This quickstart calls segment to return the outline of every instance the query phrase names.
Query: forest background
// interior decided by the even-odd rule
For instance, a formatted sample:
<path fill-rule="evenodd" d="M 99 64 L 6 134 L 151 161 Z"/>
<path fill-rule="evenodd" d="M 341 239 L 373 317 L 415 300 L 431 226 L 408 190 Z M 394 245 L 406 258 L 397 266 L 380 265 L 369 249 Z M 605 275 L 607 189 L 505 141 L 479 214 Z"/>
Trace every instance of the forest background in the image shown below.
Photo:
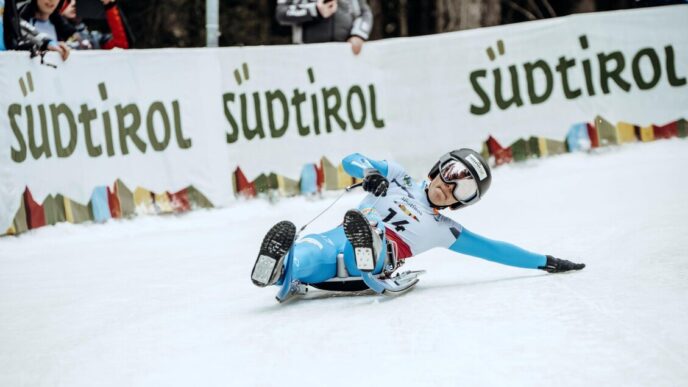
<path fill-rule="evenodd" d="M 367 0 L 374 14 L 374 23 L 371 40 L 399 37 L 425 35 L 556 17 L 577 13 L 613 10 L 677 3 L 685 3 L 685 1 L 615 0 L 584 0 L 580 1 L 560 0 Z M 134 48 L 183 47 L 203 47 L 206 41 L 205 22 L 205 0 L 118 0 L 135 38 Z M 220 0 L 220 46 L 291 44 L 291 31 L 289 27 L 280 25 L 275 19 L 276 0 Z"/>

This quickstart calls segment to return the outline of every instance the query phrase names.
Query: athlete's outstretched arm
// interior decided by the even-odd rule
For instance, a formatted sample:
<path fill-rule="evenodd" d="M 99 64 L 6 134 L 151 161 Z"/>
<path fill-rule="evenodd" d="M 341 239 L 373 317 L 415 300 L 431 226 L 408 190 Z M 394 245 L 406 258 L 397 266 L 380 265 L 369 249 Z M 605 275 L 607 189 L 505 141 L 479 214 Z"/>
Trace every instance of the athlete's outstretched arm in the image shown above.
<path fill-rule="evenodd" d="M 536 269 L 545 266 L 547 262 L 547 258 L 545 255 L 533 253 L 511 244 L 486 238 L 471 232 L 464 227 L 457 239 L 449 248 L 454 251 L 507 265 L 519 267 Z"/>
<path fill-rule="evenodd" d="M 343 168 L 350 176 L 357 178 L 364 178 L 366 169 L 374 169 L 380 172 L 383 176 L 388 177 L 389 167 L 388 162 L 383 160 L 381 161 L 371 159 L 358 153 L 354 153 L 345 157 L 342 161 Z"/>
<path fill-rule="evenodd" d="M 454 251 L 507 265 L 518 267 L 544 270 L 551 273 L 565 272 L 571 270 L 580 270 L 584 268 L 586 264 L 576 263 L 548 255 L 544 255 L 531 252 L 509 243 L 488 239 L 463 228 L 458 238 L 449 248 Z"/>

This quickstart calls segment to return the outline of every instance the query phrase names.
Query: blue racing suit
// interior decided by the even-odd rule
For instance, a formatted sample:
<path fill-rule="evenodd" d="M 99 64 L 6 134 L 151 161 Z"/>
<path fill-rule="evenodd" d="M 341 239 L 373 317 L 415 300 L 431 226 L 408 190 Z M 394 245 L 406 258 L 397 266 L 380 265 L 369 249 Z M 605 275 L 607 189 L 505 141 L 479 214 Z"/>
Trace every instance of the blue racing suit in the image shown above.
<path fill-rule="evenodd" d="M 533 253 L 511 244 L 486 238 L 468 230 L 455 221 L 441 214 L 428 203 L 426 192 L 428 181 L 415 182 L 400 165 L 390 161 L 381 161 L 370 159 L 355 152 L 342 160 L 344 170 L 353 177 L 363 178 L 365 169 L 374 168 L 391 182 L 386 196 L 378 197 L 368 194 L 360 204 L 359 209 L 378 229 L 383 238 L 383 248 L 379 255 L 386 254 L 386 239 L 392 239 L 401 255 L 397 258 L 404 259 L 436 247 L 444 247 L 457 252 L 512 266 L 534 269 L 546 265 L 547 259 L 545 255 Z M 343 253 L 346 267 L 350 275 L 357 276 L 361 274 L 356 268 L 352 247 L 346 238 L 341 225 L 325 233 L 307 235 L 297 241 L 294 247 L 292 264 L 293 278 L 304 283 L 317 283 L 326 281 L 336 276 L 337 268 L 337 254 Z M 381 273 L 384 259 L 378 259 L 378 265 L 374 273 Z"/>

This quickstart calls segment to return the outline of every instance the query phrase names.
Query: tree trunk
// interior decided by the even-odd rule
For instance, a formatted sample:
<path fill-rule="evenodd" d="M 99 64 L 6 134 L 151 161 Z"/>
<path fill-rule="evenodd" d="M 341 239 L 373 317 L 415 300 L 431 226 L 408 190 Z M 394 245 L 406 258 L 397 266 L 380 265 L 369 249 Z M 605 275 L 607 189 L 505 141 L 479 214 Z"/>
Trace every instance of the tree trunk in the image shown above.
<path fill-rule="evenodd" d="M 382 0 L 369 0 L 368 3 L 371 9 L 373 16 L 373 23 L 372 30 L 370 36 L 370 40 L 380 39 L 384 38 L 384 28 L 385 20 L 380 2 Z"/>
<path fill-rule="evenodd" d="M 270 13 L 270 7 L 267 0 L 259 0 L 257 13 L 260 19 L 266 21 L 258 24 L 259 31 L 258 32 L 260 42 L 268 42 L 270 34 L 270 22 L 266 22 L 271 19 L 275 16 Z"/>
<path fill-rule="evenodd" d="M 577 2 L 573 8 L 572 13 L 578 13 L 593 12 L 597 9 L 596 8 L 595 0 L 582 0 Z"/>
<path fill-rule="evenodd" d="M 460 11 L 459 14 L 459 29 L 462 30 L 469 29 L 478 28 L 482 26 L 482 13 L 481 0 L 464 0 L 459 2 Z"/>
<path fill-rule="evenodd" d="M 502 8 L 500 0 L 483 0 L 482 17 L 482 25 L 483 27 L 500 25 L 502 20 L 501 13 L 502 15 Z"/>
<path fill-rule="evenodd" d="M 437 32 L 444 32 L 455 31 L 459 29 L 459 12 L 461 0 L 437 0 Z"/>
<path fill-rule="evenodd" d="M 501 0 L 436 0 L 437 22 L 437 32 L 444 32 L 476 28 L 501 24 Z"/>
<path fill-rule="evenodd" d="M 407 0 L 399 0 L 399 28 L 400 36 L 404 37 L 408 36 L 409 32 L 408 23 L 408 16 L 407 12 L 408 8 Z"/>

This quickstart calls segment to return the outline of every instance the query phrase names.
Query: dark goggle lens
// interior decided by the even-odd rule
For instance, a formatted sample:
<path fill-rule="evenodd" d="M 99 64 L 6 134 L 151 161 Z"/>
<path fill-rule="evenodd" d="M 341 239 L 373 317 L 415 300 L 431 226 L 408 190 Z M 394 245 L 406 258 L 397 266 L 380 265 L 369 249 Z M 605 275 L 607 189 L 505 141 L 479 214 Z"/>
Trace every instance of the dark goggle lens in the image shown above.
<path fill-rule="evenodd" d="M 478 184 L 471 174 L 468 168 L 461 162 L 457 160 L 450 160 L 440 165 L 440 176 L 443 182 L 454 185 L 453 194 L 454 198 L 460 202 L 466 202 L 476 198 L 478 193 Z"/>

